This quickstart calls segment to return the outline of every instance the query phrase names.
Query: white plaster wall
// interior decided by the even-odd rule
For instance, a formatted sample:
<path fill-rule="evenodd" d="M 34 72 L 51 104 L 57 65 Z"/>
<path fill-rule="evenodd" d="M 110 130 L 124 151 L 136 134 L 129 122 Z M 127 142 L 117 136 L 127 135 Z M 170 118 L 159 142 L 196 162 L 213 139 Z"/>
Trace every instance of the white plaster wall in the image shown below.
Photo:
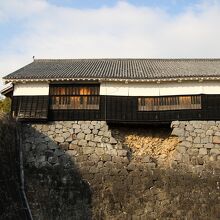
<path fill-rule="evenodd" d="M 28 96 L 45 95 L 49 95 L 49 85 L 48 83 L 44 83 L 41 82 L 37 83 L 18 83 L 14 85 L 14 91 L 13 95 L 16 96 Z"/>
<path fill-rule="evenodd" d="M 159 83 L 130 83 L 126 84 L 123 82 L 105 82 L 101 83 L 100 90 L 100 95 L 131 96 L 160 96 L 177 95 L 210 94 L 220 94 L 220 82 L 215 82 L 212 81 L 208 82 L 162 82 L 158 84 Z"/>

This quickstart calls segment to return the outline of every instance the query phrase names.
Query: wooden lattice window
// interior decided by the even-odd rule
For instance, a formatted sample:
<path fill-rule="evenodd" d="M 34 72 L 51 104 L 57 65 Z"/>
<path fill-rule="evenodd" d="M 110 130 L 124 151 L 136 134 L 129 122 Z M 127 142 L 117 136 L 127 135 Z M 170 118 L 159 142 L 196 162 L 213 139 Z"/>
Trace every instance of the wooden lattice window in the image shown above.
<path fill-rule="evenodd" d="M 195 95 L 193 96 L 176 96 L 156 97 L 139 97 L 138 100 L 138 110 L 141 111 L 157 111 L 172 110 L 191 109 L 201 109 L 201 96 L 199 95 Z"/>
<path fill-rule="evenodd" d="M 16 102 L 17 113 L 14 115 L 21 119 L 26 119 L 30 118 L 35 119 L 47 119 L 48 115 L 48 102 L 49 104 L 48 96 L 24 96 L 20 97 L 16 97 L 17 101 Z"/>
<path fill-rule="evenodd" d="M 51 101 L 50 108 L 55 110 L 56 109 L 81 109 L 94 110 L 98 110 L 99 108 L 100 97 L 99 96 L 99 89 L 100 89 L 99 85 L 82 85 L 77 84 L 73 85 L 51 85 L 50 90 L 50 99 Z"/>

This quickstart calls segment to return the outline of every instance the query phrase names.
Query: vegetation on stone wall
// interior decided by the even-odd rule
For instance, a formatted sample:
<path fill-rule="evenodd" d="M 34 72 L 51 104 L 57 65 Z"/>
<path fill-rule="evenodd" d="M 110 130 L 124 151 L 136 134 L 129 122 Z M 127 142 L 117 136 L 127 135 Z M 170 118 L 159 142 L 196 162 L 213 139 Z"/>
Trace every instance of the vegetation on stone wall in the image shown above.
<path fill-rule="evenodd" d="M 0 99 L 0 113 L 10 113 L 11 107 L 11 99 L 9 98 L 3 98 L 5 99 Z"/>

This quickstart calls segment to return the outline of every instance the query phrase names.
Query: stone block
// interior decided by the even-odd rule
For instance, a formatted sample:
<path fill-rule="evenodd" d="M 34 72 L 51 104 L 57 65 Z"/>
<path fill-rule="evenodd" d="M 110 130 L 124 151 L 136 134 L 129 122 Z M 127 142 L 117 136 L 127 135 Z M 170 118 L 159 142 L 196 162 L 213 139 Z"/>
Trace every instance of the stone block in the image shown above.
<path fill-rule="evenodd" d="M 113 149 L 113 146 L 111 144 L 107 143 L 101 143 L 101 146 L 99 147 L 103 147 L 107 149 L 108 150 L 109 150 Z"/>
<path fill-rule="evenodd" d="M 81 129 L 80 128 L 76 128 L 75 130 L 75 134 L 77 134 L 81 132 Z"/>
<path fill-rule="evenodd" d="M 57 149 L 59 146 L 53 142 L 49 142 L 48 144 L 48 148 L 52 150 Z"/>
<path fill-rule="evenodd" d="M 112 149 L 107 151 L 111 156 L 117 156 L 117 150 L 116 149 Z"/>
<path fill-rule="evenodd" d="M 178 121 L 172 121 L 171 124 L 171 128 L 175 128 L 179 126 L 180 122 Z"/>
<path fill-rule="evenodd" d="M 56 124 L 55 127 L 57 129 L 62 129 L 64 127 L 60 124 Z"/>
<path fill-rule="evenodd" d="M 94 148 L 90 147 L 83 147 L 82 150 L 83 150 L 83 154 L 92 154 L 94 152 Z"/>
<path fill-rule="evenodd" d="M 41 163 L 46 161 L 46 156 L 45 155 L 41 155 L 36 157 L 36 161 L 37 163 Z"/>
<path fill-rule="evenodd" d="M 204 133 L 205 131 L 202 129 L 197 128 L 197 129 L 194 130 L 195 133 L 200 134 Z"/>
<path fill-rule="evenodd" d="M 88 129 L 89 128 L 89 124 L 88 123 L 85 123 L 81 124 L 81 129 L 84 130 Z"/>
<path fill-rule="evenodd" d="M 193 126 L 189 124 L 189 126 L 188 124 L 185 128 L 186 131 L 193 131 L 194 129 L 194 127 Z"/>
<path fill-rule="evenodd" d="M 94 142 L 93 141 L 89 141 L 88 144 L 88 146 L 92 147 L 96 147 L 97 144 Z"/>
<path fill-rule="evenodd" d="M 78 145 L 79 140 L 74 140 L 70 143 L 73 144 Z"/>
<path fill-rule="evenodd" d="M 220 132 L 218 131 L 213 134 L 216 136 L 220 136 Z"/>
<path fill-rule="evenodd" d="M 77 135 L 77 139 L 81 140 L 85 138 L 85 134 L 81 132 L 82 133 L 78 133 Z"/>
<path fill-rule="evenodd" d="M 153 162 L 149 162 L 151 163 L 146 163 L 147 167 L 150 169 L 154 169 L 156 166 L 157 165 Z"/>
<path fill-rule="evenodd" d="M 216 154 L 216 155 L 220 154 L 220 150 L 218 149 L 214 149 L 216 148 L 210 150 L 210 154 Z"/>
<path fill-rule="evenodd" d="M 186 153 L 186 147 L 182 146 L 177 146 L 176 149 L 178 152 L 183 154 Z"/>
<path fill-rule="evenodd" d="M 86 134 L 90 134 L 91 132 L 92 131 L 88 128 L 82 131 Z"/>
<path fill-rule="evenodd" d="M 208 129 L 215 131 L 218 131 L 219 130 L 217 126 L 212 126 Z"/>
<path fill-rule="evenodd" d="M 96 142 L 97 142 L 101 143 L 102 141 L 102 137 L 100 136 L 95 136 L 93 141 Z"/>
<path fill-rule="evenodd" d="M 55 133 L 52 131 L 48 131 L 47 134 L 49 135 L 53 135 Z"/>
<path fill-rule="evenodd" d="M 115 138 L 111 137 L 109 143 L 112 144 L 117 144 L 117 140 Z"/>
<path fill-rule="evenodd" d="M 115 168 L 114 167 L 114 163 L 111 161 L 107 161 L 104 163 L 104 167 L 105 167 L 109 169 Z"/>
<path fill-rule="evenodd" d="M 207 136 L 209 136 L 213 135 L 214 131 L 212 130 L 207 130 L 206 133 Z"/>
<path fill-rule="evenodd" d="M 199 155 L 207 155 L 207 153 L 208 153 L 206 148 L 200 148 L 199 151 Z"/>
<path fill-rule="evenodd" d="M 103 135 L 105 137 L 106 137 L 110 138 L 111 136 L 111 131 L 105 131 Z"/>
<path fill-rule="evenodd" d="M 98 134 L 99 136 L 103 136 L 104 132 L 105 131 L 99 131 Z"/>
<path fill-rule="evenodd" d="M 65 154 L 63 150 L 61 149 L 56 149 L 54 152 L 55 155 L 59 157 L 60 156 L 64 154 Z"/>
<path fill-rule="evenodd" d="M 78 147 L 78 145 L 74 144 L 70 143 L 72 144 L 69 144 L 69 149 L 72 150 L 79 148 Z"/>
<path fill-rule="evenodd" d="M 102 137 L 102 142 L 107 143 L 109 143 L 110 139 L 109 141 L 109 138 L 105 137 Z"/>
<path fill-rule="evenodd" d="M 67 150 L 66 153 L 67 154 L 71 156 L 77 156 L 78 154 L 79 153 L 75 150 Z"/>
<path fill-rule="evenodd" d="M 112 162 L 115 163 L 121 164 L 121 157 L 117 156 L 113 156 L 112 158 Z"/>
<path fill-rule="evenodd" d="M 120 142 L 118 143 L 113 147 L 116 149 L 121 149 L 119 150 L 123 149 L 123 147 L 121 143 Z M 112 146 L 112 145 L 111 144 L 111 146 Z"/>
<path fill-rule="evenodd" d="M 101 125 L 100 124 L 96 124 L 94 127 L 95 130 L 99 130 L 101 127 Z"/>
<path fill-rule="evenodd" d="M 50 157 L 48 158 L 48 162 L 54 164 L 58 163 L 58 156 L 54 155 L 56 156 Z"/>
<path fill-rule="evenodd" d="M 102 155 L 101 156 L 101 160 L 104 161 L 111 161 L 111 156 L 108 154 L 104 154 Z"/>
<path fill-rule="evenodd" d="M 98 130 L 97 129 L 93 129 L 92 133 L 95 135 L 99 134 L 98 133 Z"/>
<path fill-rule="evenodd" d="M 85 139 L 85 140 L 90 141 L 92 141 L 94 139 L 94 135 L 92 134 L 86 134 Z"/>
<path fill-rule="evenodd" d="M 95 148 L 95 153 L 99 156 L 103 155 L 105 152 L 103 148 Z"/>
<path fill-rule="evenodd" d="M 214 144 L 210 143 L 205 144 L 204 145 L 203 144 L 204 148 L 210 149 L 214 147 Z"/>
<path fill-rule="evenodd" d="M 188 141 L 183 141 L 178 145 L 189 148 L 190 147 L 192 146 L 192 143 Z"/>
<path fill-rule="evenodd" d="M 69 136 L 66 140 L 66 142 L 72 142 L 73 140 L 73 135 L 71 133 L 70 138 Z"/>
<path fill-rule="evenodd" d="M 213 136 L 213 144 L 220 144 L 220 136 Z"/>
<path fill-rule="evenodd" d="M 62 138 L 63 136 L 65 140 L 70 137 L 71 134 L 68 132 L 64 132 L 66 133 L 62 133 Z"/>
<path fill-rule="evenodd" d="M 55 133 L 57 134 L 61 134 L 63 132 L 59 129 L 55 129 Z"/>
<path fill-rule="evenodd" d="M 63 143 L 65 141 L 63 137 L 61 136 L 56 136 L 55 139 L 55 141 L 59 143 Z"/>
<path fill-rule="evenodd" d="M 130 163 L 127 167 L 128 172 L 129 171 L 132 171 L 136 169 L 136 167 L 134 163 Z"/>
<path fill-rule="evenodd" d="M 124 168 L 120 170 L 119 174 L 120 176 L 124 176 L 127 177 L 128 176 L 128 172 L 127 169 Z"/>
<path fill-rule="evenodd" d="M 61 143 L 60 146 L 60 148 L 64 150 L 68 150 L 69 148 L 69 144 L 67 143 Z"/>
<path fill-rule="evenodd" d="M 213 126 L 217 124 L 216 123 L 215 121 L 207 121 L 207 123 L 209 126 Z"/>
<path fill-rule="evenodd" d="M 99 168 L 98 170 L 97 166 L 92 166 L 89 170 L 90 173 L 94 174 L 99 172 Z"/>
<path fill-rule="evenodd" d="M 205 138 L 201 138 L 201 142 L 202 144 L 206 144 L 209 143 L 209 137 L 203 137 Z"/>
<path fill-rule="evenodd" d="M 51 125 L 50 127 L 50 131 L 53 131 L 54 133 L 55 129 L 55 125 Z"/>
<path fill-rule="evenodd" d="M 176 151 L 175 151 L 172 156 L 174 160 L 179 161 L 183 160 L 182 159 L 182 154 Z"/>
<path fill-rule="evenodd" d="M 201 138 L 197 136 L 197 137 L 194 138 L 193 143 L 198 144 L 202 143 L 201 142 Z"/>
<path fill-rule="evenodd" d="M 48 132 L 49 130 L 49 126 L 47 125 L 43 125 L 42 130 L 42 132 Z"/>
<path fill-rule="evenodd" d="M 68 128 L 72 128 L 73 124 L 73 122 L 69 121 L 65 121 L 64 124 L 65 127 Z"/>
<path fill-rule="evenodd" d="M 100 157 L 96 154 L 92 153 L 94 154 L 92 154 L 89 156 L 89 160 L 93 161 L 96 165 L 100 160 Z"/>
<path fill-rule="evenodd" d="M 201 122 L 199 121 L 192 121 L 192 126 L 197 129 L 200 129 L 202 126 Z"/>
<path fill-rule="evenodd" d="M 117 150 L 118 157 L 119 156 L 123 156 L 121 157 L 127 156 L 127 150 Z"/>
<path fill-rule="evenodd" d="M 80 141 L 79 139 L 78 145 L 81 146 L 87 146 L 87 141 L 82 139 Z"/>
<path fill-rule="evenodd" d="M 192 136 L 188 136 L 186 139 L 186 141 L 192 142 L 193 140 Z"/>
<path fill-rule="evenodd" d="M 192 156 L 194 156 L 198 155 L 199 150 L 196 148 L 191 148 L 187 150 L 188 154 Z"/>
<path fill-rule="evenodd" d="M 184 136 L 185 132 L 183 128 L 180 128 L 174 127 L 173 132 L 172 130 L 171 136 L 176 136 L 180 137 Z"/>

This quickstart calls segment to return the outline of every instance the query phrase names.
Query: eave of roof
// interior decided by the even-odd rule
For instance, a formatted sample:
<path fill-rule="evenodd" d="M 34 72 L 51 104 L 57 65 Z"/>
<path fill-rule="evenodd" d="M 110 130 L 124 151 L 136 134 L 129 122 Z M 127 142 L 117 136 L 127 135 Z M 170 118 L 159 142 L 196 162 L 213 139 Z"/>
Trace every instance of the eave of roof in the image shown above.
<path fill-rule="evenodd" d="M 10 92 L 13 91 L 13 84 L 11 83 L 7 83 L 9 84 L 6 84 L 2 90 L 0 92 L 2 95 L 5 95 Z"/>
<path fill-rule="evenodd" d="M 143 82 L 147 83 L 158 82 L 156 83 L 165 82 L 176 82 L 193 81 L 197 81 L 201 82 L 206 81 L 220 81 L 220 77 L 186 77 L 182 78 L 173 78 L 149 79 L 119 79 L 111 78 L 113 79 L 103 78 L 92 78 L 94 79 L 88 78 L 66 78 L 48 79 L 11 79 L 5 80 L 6 83 L 10 82 L 15 83 L 22 82 L 26 83 L 27 82 L 69 82 L 89 81 L 87 82 L 131 82 L 129 83 L 136 82 Z"/>

